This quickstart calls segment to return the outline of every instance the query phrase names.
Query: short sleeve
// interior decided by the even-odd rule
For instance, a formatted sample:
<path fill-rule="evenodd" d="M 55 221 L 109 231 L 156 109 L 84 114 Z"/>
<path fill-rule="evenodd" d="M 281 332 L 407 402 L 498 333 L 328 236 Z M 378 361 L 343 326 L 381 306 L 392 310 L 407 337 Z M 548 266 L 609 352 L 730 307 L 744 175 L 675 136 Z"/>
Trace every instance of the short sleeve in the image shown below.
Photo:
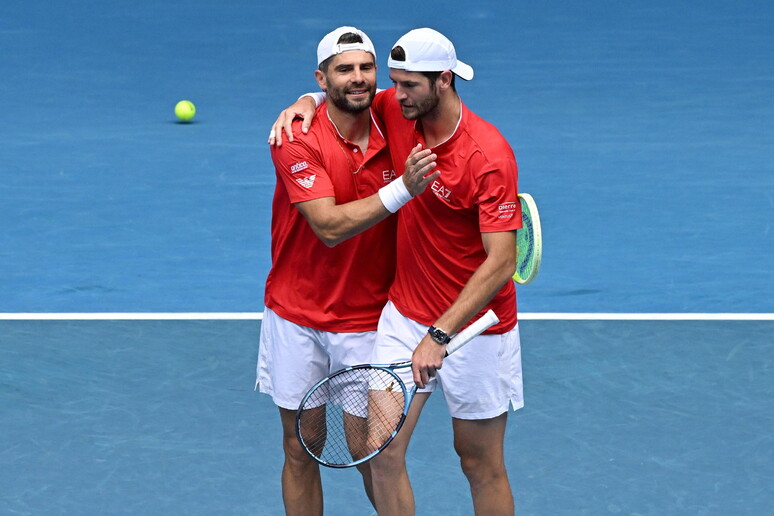
<path fill-rule="evenodd" d="M 284 184 L 291 202 L 296 203 L 326 197 L 331 197 L 335 196 L 334 188 L 322 162 L 319 150 L 313 150 L 310 144 L 314 142 L 311 137 L 303 138 L 296 137 L 293 142 L 286 141 L 281 147 L 272 146 L 271 153 L 277 176 Z"/>
<path fill-rule="evenodd" d="M 477 201 L 479 212 L 479 224 L 481 232 L 493 232 L 515 230 L 522 227 L 521 207 L 518 198 L 518 171 L 515 159 L 509 148 L 509 156 L 490 162 L 488 167 L 482 173 L 477 184 Z"/>

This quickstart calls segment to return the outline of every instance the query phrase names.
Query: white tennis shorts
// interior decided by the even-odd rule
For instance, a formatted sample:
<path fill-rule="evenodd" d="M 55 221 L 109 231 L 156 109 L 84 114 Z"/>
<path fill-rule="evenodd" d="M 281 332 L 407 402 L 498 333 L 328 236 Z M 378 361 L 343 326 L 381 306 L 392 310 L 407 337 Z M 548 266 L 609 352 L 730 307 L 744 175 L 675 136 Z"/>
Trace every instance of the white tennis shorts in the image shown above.
<path fill-rule="evenodd" d="M 484 335 L 475 338 L 453 354 L 445 358 L 442 367 L 421 392 L 432 392 L 439 386 L 444 395 L 450 415 L 459 419 L 487 419 L 498 416 L 508 410 L 509 405 L 516 411 L 524 406 L 519 329 L 517 324 L 514 329 L 504 334 Z M 385 364 L 409 360 L 415 348 L 427 332 L 427 326 L 418 323 L 402 315 L 389 301 L 381 313 L 372 362 Z M 410 390 L 414 385 L 411 369 L 402 367 L 396 371 Z"/>
<path fill-rule="evenodd" d="M 348 366 L 369 363 L 374 347 L 376 332 L 340 333 L 331 333 L 302 326 L 283 319 L 267 307 L 262 319 L 257 368 L 256 389 L 271 396 L 276 405 L 284 409 L 296 410 L 306 394 L 313 385 L 333 372 Z"/>

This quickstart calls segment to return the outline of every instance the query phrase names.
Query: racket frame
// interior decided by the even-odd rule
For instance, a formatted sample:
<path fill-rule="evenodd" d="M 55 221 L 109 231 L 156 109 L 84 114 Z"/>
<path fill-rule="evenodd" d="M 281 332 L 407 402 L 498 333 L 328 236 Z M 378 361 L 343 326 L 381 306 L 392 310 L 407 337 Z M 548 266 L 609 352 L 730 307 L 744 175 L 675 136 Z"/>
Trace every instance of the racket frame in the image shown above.
<path fill-rule="evenodd" d="M 517 257 L 516 269 L 513 275 L 513 280 L 520 285 L 525 285 L 533 281 L 537 275 L 540 267 L 542 256 L 542 231 L 539 212 L 536 203 L 531 195 L 527 193 L 518 193 L 519 201 L 527 206 L 530 215 L 529 219 L 532 227 L 533 255 L 533 266 L 529 275 L 524 278 L 519 274 L 519 262 Z M 522 206 L 522 216 L 524 221 L 526 217 Z M 524 225 L 522 229 L 517 230 L 517 232 L 524 230 Z"/>
<path fill-rule="evenodd" d="M 296 414 L 296 436 L 304 450 L 316 461 L 325 466 L 333 468 L 347 468 L 359 465 L 368 461 L 383 450 L 395 437 L 403 425 L 407 416 L 413 396 L 416 392 L 416 386 L 409 391 L 399 375 L 395 373 L 393 369 L 411 367 L 411 360 L 392 364 L 362 364 L 346 367 L 328 376 L 315 384 L 308 392 L 302 400 Z M 396 380 L 396 386 L 400 387 L 405 400 L 402 414 L 394 430 L 381 446 L 369 454 L 355 461 L 344 464 L 332 463 L 316 455 L 307 445 L 301 436 L 301 423 L 304 406 L 309 398 L 321 387 L 341 375 L 357 369 L 381 370 L 386 372 Z"/>

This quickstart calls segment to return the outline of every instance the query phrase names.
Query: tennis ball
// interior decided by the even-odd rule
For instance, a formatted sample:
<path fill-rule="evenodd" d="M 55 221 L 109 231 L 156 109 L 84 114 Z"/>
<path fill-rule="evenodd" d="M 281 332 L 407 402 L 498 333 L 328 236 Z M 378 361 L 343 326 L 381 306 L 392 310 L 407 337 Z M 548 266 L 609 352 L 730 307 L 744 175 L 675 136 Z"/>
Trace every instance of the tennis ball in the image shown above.
<path fill-rule="evenodd" d="M 196 109 L 193 103 L 187 100 L 182 100 L 176 104 L 175 109 L 175 115 L 182 121 L 186 122 L 191 120 L 194 116 L 196 112 Z"/>

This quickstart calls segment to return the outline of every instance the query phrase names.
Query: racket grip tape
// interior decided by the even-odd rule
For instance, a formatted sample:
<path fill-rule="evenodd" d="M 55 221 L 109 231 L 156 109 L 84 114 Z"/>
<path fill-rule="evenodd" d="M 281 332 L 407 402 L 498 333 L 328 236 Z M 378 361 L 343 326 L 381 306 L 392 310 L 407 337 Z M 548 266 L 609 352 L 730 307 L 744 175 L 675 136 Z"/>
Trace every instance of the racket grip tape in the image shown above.
<path fill-rule="evenodd" d="M 483 316 L 461 331 L 453 337 L 447 346 L 446 354 L 450 355 L 492 326 L 498 323 L 499 319 L 492 310 L 488 310 Z"/>

